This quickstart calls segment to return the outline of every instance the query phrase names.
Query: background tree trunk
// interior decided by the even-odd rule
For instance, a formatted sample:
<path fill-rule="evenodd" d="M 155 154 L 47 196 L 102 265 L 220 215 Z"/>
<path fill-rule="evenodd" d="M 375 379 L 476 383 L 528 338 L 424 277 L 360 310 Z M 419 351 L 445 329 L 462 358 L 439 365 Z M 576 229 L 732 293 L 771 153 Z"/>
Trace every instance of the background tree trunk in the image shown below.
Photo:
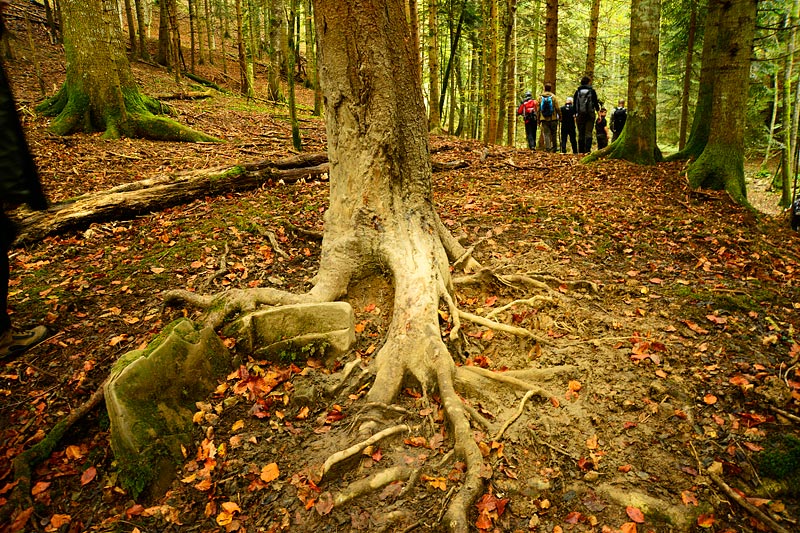
<path fill-rule="evenodd" d="M 552 92 L 556 93 L 557 89 L 556 84 L 557 54 L 558 48 L 558 0 L 546 0 L 545 58 L 544 78 L 543 83 L 548 83 L 552 84 Z M 541 87 L 532 87 L 534 93 L 541 90 Z"/>
<path fill-rule="evenodd" d="M 138 27 L 139 48 L 138 46 L 139 57 L 145 60 L 149 60 L 150 56 L 147 46 L 147 28 L 145 19 L 144 4 L 146 0 L 135 0 L 135 8 Z"/>
<path fill-rule="evenodd" d="M 686 143 L 686 139 L 688 127 L 690 93 L 693 67 L 695 39 L 697 24 L 697 8 L 694 2 L 690 2 L 690 17 L 684 74 L 681 97 L 681 110 L 679 132 L 679 149 L 683 149 Z"/>
<path fill-rule="evenodd" d="M 595 67 L 599 19 L 600 5 L 600 0 L 592 0 L 590 15 L 589 30 L 587 45 L 587 50 L 586 61 L 584 70 L 584 74 L 594 81 L 595 75 Z"/>
<path fill-rule="evenodd" d="M 789 35 L 786 42 L 786 56 L 784 60 L 784 85 L 782 122 L 783 126 L 783 142 L 786 152 L 785 163 L 783 167 L 782 194 L 779 206 L 788 207 L 792 204 L 793 179 L 797 171 L 795 158 L 797 138 L 793 126 L 792 114 L 798 106 L 798 102 L 792 99 L 792 85 L 794 56 L 796 52 L 798 30 L 797 26 L 800 21 L 800 0 L 794 0 L 792 9 L 788 19 Z"/>
<path fill-rule="evenodd" d="M 124 0 L 124 9 L 126 17 L 128 29 L 130 51 L 132 57 L 137 57 L 136 25 L 134 21 L 133 12 L 131 6 L 131 0 Z"/>
<path fill-rule="evenodd" d="M 487 75 L 484 81 L 486 108 L 484 141 L 490 144 L 495 144 L 497 137 L 497 120 L 498 98 L 497 90 L 498 84 L 498 60 L 497 37 L 497 0 L 487 0 L 487 17 L 485 21 L 486 43 L 486 65 Z"/>
<path fill-rule="evenodd" d="M 506 9 L 505 43 L 504 47 L 506 60 L 506 77 L 505 81 L 506 87 L 506 109 L 508 120 L 506 138 L 506 143 L 509 147 L 514 145 L 515 131 L 516 119 L 515 121 L 516 99 L 517 90 L 515 85 L 516 73 L 516 40 L 515 35 L 517 0 L 507 0 Z"/>
<path fill-rule="evenodd" d="M 704 27 L 704 37 L 701 61 L 702 62 L 698 89 L 698 93 L 688 140 L 682 149 L 666 158 L 666 161 L 684 160 L 698 157 L 702 152 L 707 142 L 711 127 L 710 117 L 716 74 L 717 46 L 717 36 L 721 6 L 720 2 L 710 1 Z"/>
<path fill-rule="evenodd" d="M 437 132 L 441 130 L 441 114 L 439 105 L 440 97 L 440 92 L 439 85 L 440 81 L 439 72 L 438 27 L 437 21 L 438 15 L 438 0 L 429 0 L 428 27 L 429 85 L 429 130 Z"/>
<path fill-rule="evenodd" d="M 725 189 L 736 202 L 746 203 L 746 189 L 744 179 L 744 130 L 746 117 L 744 113 L 730 111 L 744 109 L 749 94 L 741 88 L 748 86 L 750 64 L 756 16 L 757 0 L 712 0 L 712 3 L 722 3 L 717 39 L 717 52 L 716 81 L 713 92 L 710 122 L 714 125 L 709 134 L 708 142 L 699 158 L 690 165 L 687 174 L 690 186 L 714 189 Z"/>
<path fill-rule="evenodd" d="M 623 131 L 617 140 L 609 146 L 584 159 L 591 160 L 600 157 L 622 159 L 641 164 L 653 164 L 663 159 L 656 141 L 656 117 L 660 15 L 661 0 L 633 0 L 631 10 L 629 67 L 627 96 L 628 102 L 628 116 Z"/>

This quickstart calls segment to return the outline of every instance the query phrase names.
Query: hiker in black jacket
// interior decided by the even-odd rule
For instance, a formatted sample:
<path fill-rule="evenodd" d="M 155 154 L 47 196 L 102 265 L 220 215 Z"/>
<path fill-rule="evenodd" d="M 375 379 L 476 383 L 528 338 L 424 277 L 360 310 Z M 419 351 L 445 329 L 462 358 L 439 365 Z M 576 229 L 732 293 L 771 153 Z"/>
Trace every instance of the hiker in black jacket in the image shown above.
<path fill-rule="evenodd" d="M 591 79 L 585 75 L 581 80 L 581 84 L 575 92 L 573 96 L 574 103 L 577 113 L 576 119 L 578 138 L 578 147 L 580 153 L 587 153 L 591 151 L 592 140 L 596 114 L 599 111 L 600 107 L 597 95 L 591 84 Z"/>
<path fill-rule="evenodd" d="M 0 63 L 0 205 L 0 274 L 0 359 L 21 353 L 42 341 L 47 335 L 47 330 L 43 325 L 27 331 L 17 331 L 12 328 L 7 303 L 10 272 L 8 253 L 15 237 L 15 227 L 4 211 L 7 206 L 26 202 L 32 209 L 44 209 L 46 204 L 34 162 L 25 139 L 4 69 Z M 0 17 L 0 38 L 5 30 Z M 0 10 L 6 3 L 0 1 Z"/>
<path fill-rule="evenodd" d="M 626 122 L 627 116 L 627 111 L 624 105 L 624 99 L 620 99 L 617 106 L 612 113 L 611 117 L 610 126 L 612 133 L 612 142 L 618 138 L 622 131 Z"/>
<path fill-rule="evenodd" d="M 565 105 L 560 108 L 561 124 L 561 152 L 566 154 L 566 143 L 569 138 L 573 154 L 578 153 L 576 138 L 576 133 L 575 118 L 576 114 L 573 102 L 573 97 L 567 97 Z"/>

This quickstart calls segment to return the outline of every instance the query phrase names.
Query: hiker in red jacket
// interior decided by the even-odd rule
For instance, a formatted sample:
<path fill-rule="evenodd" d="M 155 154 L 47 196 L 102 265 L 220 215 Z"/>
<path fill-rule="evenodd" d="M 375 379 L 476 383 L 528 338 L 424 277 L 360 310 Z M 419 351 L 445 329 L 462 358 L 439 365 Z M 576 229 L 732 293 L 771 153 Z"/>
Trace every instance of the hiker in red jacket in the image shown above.
<path fill-rule="evenodd" d="M 536 146 L 537 124 L 538 100 L 533 99 L 531 91 L 527 91 L 523 100 L 517 110 L 517 115 L 523 116 L 525 125 L 526 136 L 529 149 L 534 150 Z"/>

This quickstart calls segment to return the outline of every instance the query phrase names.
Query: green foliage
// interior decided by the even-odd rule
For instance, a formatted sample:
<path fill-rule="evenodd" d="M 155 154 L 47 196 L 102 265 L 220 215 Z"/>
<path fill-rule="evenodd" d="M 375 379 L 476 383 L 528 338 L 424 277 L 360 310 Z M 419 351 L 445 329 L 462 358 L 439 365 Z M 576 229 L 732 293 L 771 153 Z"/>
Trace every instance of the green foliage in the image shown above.
<path fill-rule="evenodd" d="M 329 345 L 327 342 L 321 341 L 319 342 L 314 342 L 298 347 L 291 346 L 284 350 L 280 350 L 279 357 L 280 361 L 287 364 L 299 361 L 303 361 L 316 356 L 323 357 Z"/>

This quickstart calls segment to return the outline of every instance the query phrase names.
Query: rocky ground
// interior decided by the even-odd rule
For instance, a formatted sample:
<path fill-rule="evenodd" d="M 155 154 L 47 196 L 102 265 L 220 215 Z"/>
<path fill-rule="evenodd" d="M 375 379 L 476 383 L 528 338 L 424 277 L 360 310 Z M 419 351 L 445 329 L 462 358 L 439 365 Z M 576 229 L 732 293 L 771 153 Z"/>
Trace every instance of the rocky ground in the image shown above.
<path fill-rule="evenodd" d="M 467 161 L 467 168 L 434 174 L 435 197 L 443 221 L 474 250 L 474 257 L 499 274 L 524 274 L 542 281 L 540 288 L 488 284 L 460 286 L 457 304 L 464 310 L 534 332 L 528 339 L 469 323 L 451 352 L 459 365 L 496 371 L 499 376 L 522 370 L 537 379 L 544 394 L 526 398 L 508 382 L 479 378 L 462 388 L 464 401 L 487 422 L 475 425 L 475 438 L 485 455 L 485 492 L 469 513 L 477 531 L 763 531 L 771 527 L 733 499 L 738 495 L 788 532 L 800 527 L 798 498 L 800 387 L 798 329 L 800 302 L 797 236 L 780 213 L 757 215 L 732 204 L 724 193 L 688 191 L 680 163 L 641 167 L 618 161 L 583 166 L 575 156 L 543 154 L 437 136 L 430 141 L 437 161 Z M 358 440 L 353 431 L 369 382 L 332 397 L 321 394 L 349 361 L 359 357 L 365 366 L 382 342 L 391 312 L 392 287 L 379 277 L 356 284 L 347 297 L 356 312 L 358 339 L 354 353 L 329 365 L 303 357 L 263 362 L 243 354 L 244 366 L 198 407 L 196 435 L 169 493 L 164 498 L 134 498 L 119 486 L 104 409 L 95 409 L 64 437 L 59 448 L 35 469 L 31 511 L 13 516 L 23 529 L 53 531 L 438 531 L 443 510 L 462 480 L 464 465 L 449 453 L 451 440 L 437 397 L 423 397 L 410 381 L 396 403 L 397 420 L 412 429 L 380 442 L 320 481 L 316 469 L 328 456 Z M 162 308 L 162 292 L 177 287 L 212 293 L 230 288 L 273 286 L 297 292 L 307 289 L 319 262 L 319 242 L 291 227 L 321 231 L 328 184 L 312 181 L 293 184 L 270 183 L 252 192 L 207 197 L 171 209 L 51 238 L 13 252 L 10 303 L 17 325 L 47 324 L 55 335 L 23 357 L 0 362 L 0 504 L 13 490 L 12 460 L 93 394 L 118 356 L 148 343 L 170 320 L 196 311 Z M 31 53 L 21 25 L 12 23 L 14 58 L 6 62 L 45 188 L 52 202 L 131 181 L 174 172 L 292 155 L 287 108 L 218 92 L 206 100 L 173 100 L 180 121 L 223 139 L 226 143 L 194 145 L 123 139 L 109 142 L 96 135 L 54 136 L 47 132 L 48 120 L 32 112 L 40 96 L 32 62 L 35 54 L 49 93 L 64 79 L 61 51 L 43 42 Z M 338 507 L 331 503 L 350 484 L 384 467 L 412 465 L 419 474 L 410 484 L 393 483 Z M 135 75 L 148 95 L 180 92 L 165 69 L 137 62 Z M 302 132 L 306 151 L 324 151 L 324 124 L 309 113 L 310 95 L 303 90 Z M 202 66 L 198 74 L 235 89 L 217 65 Z M 277 245 L 263 238 L 263 229 L 276 232 Z"/>

